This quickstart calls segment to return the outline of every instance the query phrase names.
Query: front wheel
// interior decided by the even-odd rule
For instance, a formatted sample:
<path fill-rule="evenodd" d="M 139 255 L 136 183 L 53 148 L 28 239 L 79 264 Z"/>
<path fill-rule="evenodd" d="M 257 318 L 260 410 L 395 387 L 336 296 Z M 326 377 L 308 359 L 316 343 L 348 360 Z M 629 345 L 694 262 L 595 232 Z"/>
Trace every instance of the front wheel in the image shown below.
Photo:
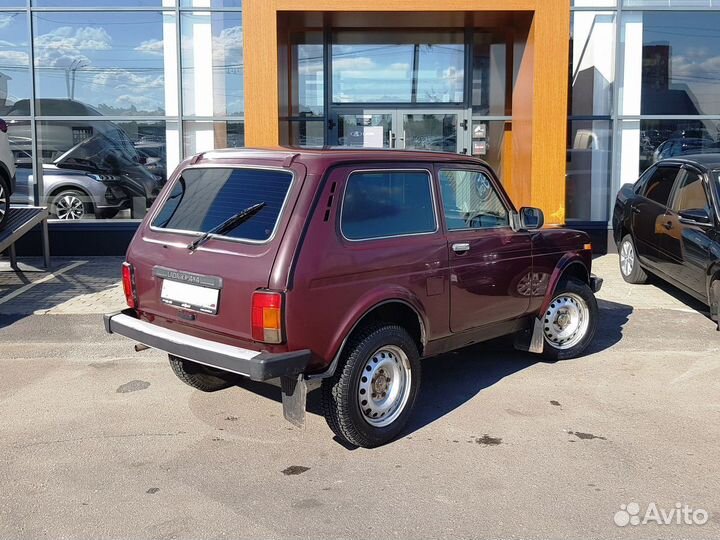
<path fill-rule="evenodd" d="M 544 355 L 553 360 L 560 360 L 578 357 L 583 353 L 593 339 L 596 330 L 599 311 L 596 298 L 587 283 L 571 278 L 559 285 L 554 297 L 542 317 L 544 340 Z"/>
<path fill-rule="evenodd" d="M 366 328 L 350 339 L 342 356 L 341 361 L 333 377 L 323 380 L 322 391 L 323 410 L 328 424 L 338 437 L 355 446 L 371 448 L 387 443 L 397 437 L 405 426 L 413 409 L 420 384 L 420 363 L 417 345 L 405 329 L 395 325 L 374 325 Z"/>
<path fill-rule="evenodd" d="M 92 211 L 92 204 L 87 195 L 77 190 L 63 190 L 54 197 L 51 204 L 51 212 L 58 220 L 80 220 L 88 216 Z"/>

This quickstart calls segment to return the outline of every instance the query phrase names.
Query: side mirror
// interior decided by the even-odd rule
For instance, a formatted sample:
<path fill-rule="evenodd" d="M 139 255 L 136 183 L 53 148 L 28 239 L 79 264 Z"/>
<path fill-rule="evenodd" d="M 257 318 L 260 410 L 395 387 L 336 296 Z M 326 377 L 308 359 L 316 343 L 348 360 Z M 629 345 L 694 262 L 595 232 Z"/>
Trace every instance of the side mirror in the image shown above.
<path fill-rule="evenodd" d="M 705 226 L 712 226 L 712 220 L 710 216 L 705 209 L 691 209 L 680 212 L 680 222 L 685 224 Z"/>
<path fill-rule="evenodd" d="M 544 224 L 544 215 L 541 209 L 532 207 L 524 207 L 520 209 L 519 214 L 520 228 L 524 230 L 534 230 L 542 228 Z"/>

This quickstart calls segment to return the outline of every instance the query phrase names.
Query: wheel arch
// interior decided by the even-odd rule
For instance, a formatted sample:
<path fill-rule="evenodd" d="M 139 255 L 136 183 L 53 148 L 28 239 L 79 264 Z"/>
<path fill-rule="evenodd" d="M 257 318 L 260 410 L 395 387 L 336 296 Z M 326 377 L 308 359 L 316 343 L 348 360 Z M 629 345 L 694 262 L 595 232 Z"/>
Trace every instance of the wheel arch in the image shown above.
<path fill-rule="evenodd" d="M 553 271 L 547 288 L 543 302 L 538 312 L 543 313 L 547 310 L 555 294 L 558 287 L 565 279 L 572 278 L 576 278 L 586 284 L 590 285 L 590 272 L 583 258 L 577 253 L 565 254 L 560 260 Z"/>
<path fill-rule="evenodd" d="M 417 345 L 421 357 L 427 344 L 427 323 L 419 308 L 406 298 L 392 297 L 378 301 L 361 311 L 345 334 L 336 350 L 331 363 L 325 371 L 319 374 L 310 376 L 309 378 L 325 378 L 333 375 L 349 339 L 366 325 L 376 322 L 380 323 L 395 324 L 406 329 Z"/>

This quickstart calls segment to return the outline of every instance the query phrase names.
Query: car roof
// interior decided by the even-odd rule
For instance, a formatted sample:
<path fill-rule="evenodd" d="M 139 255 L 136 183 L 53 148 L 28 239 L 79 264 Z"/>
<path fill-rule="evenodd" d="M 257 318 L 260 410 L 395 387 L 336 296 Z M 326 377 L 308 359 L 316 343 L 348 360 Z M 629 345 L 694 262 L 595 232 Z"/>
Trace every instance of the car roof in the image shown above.
<path fill-rule="evenodd" d="M 685 156 L 679 156 L 665 159 L 658 162 L 658 164 L 669 163 L 676 163 L 693 165 L 705 170 L 711 170 L 720 169 L 720 153 L 701 153 Z"/>
<path fill-rule="evenodd" d="M 313 149 L 289 147 L 278 147 L 270 149 L 248 148 L 232 148 L 208 151 L 197 155 L 190 159 L 192 164 L 197 164 L 205 160 L 252 161 L 253 159 L 279 161 L 289 164 L 295 161 L 307 163 L 312 162 L 338 163 L 343 162 L 377 161 L 390 162 L 449 162 L 488 166 L 486 162 L 478 158 L 449 152 L 440 152 L 413 150 L 374 149 L 356 148 L 339 148 L 329 147 Z"/>

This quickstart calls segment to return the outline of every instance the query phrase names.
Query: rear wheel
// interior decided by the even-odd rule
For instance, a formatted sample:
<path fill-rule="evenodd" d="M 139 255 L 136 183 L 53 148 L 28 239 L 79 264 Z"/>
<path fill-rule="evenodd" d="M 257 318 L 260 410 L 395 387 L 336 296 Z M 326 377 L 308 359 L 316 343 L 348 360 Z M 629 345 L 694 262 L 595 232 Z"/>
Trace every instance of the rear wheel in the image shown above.
<path fill-rule="evenodd" d="M 190 361 L 169 355 L 169 361 L 172 369 L 176 376 L 184 383 L 194 388 L 204 392 L 213 392 L 232 386 L 231 375 L 221 371 L 212 369 Z"/>
<path fill-rule="evenodd" d="M 629 283 L 634 284 L 641 284 L 646 282 L 648 277 L 646 273 L 641 267 L 638 260 L 637 253 L 632 237 L 628 234 L 622 240 L 620 245 L 619 254 L 620 271 L 624 280 Z"/>
<path fill-rule="evenodd" d="M 0 229 L 4 226 L 6 221 L 8 217 L 10 204 L 10 192 L 9 185 L 6 179 L 0 174 Z"/>
<path fill-rule="evenodd" d="M 414 341 L 403 327 L 392 325 L 374 325 L 366 328 L 350 339 L 343 354 L 341 361 L 333 377 L 323 380 L 322 391 L 323 410 L 329 426 L 339 438 L 353 445 L 368 448 L 376 447 L 386 443 L 398 436 L 407 423 L 414 406 L 420 383 L 420 365 L 418 349 Z"/>
<path fill-rule="evenodd" d="M 559 285 L 551 302 L 542 318 L 545 344 L 544 349 L 544 355 L 554 360 L 570 359 L 580 356 L 592 341 L 596 330 L 599 313 L 597 302 L 593 292 L 587 284 L 574 278 L 570 278 Z"/>

